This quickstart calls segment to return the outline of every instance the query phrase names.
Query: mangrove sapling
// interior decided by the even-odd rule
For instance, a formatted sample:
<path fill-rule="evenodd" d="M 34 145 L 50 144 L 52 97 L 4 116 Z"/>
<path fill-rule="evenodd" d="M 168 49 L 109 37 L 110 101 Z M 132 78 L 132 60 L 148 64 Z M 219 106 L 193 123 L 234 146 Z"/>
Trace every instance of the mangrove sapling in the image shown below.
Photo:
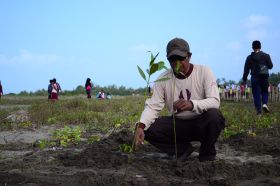
<path fill-rule="evenodd" d="M 151 75 L 158 71 L 162 70 L 163 69 L 167 69 L 165 66 L 163 61 L 158 61 L 160 62 L 155 63 L 155 61 L 159 53 L 155 56 L 149 51 L 151 54 L 149 65 L 149 67 L 146 71 L 148 75 L 148 78 L 146 78 L 146 76 L 143 70 L 137 65 L 138 70 L 141 76 L 146 82 L 146 89 L 144 95 L 144 99 L 145 101 L 148 97 L 147 93 L 149 88 Z M 120 145 L 120 150 L 125 153 L 131 153 L 135 151 L 136 144 L 136 131 L 138 127 L 138 121 L 135 126 L 134 135 L 132 143 L 132 145 L 126 144 L 124 144 Z M 164 81 L 170 78 L 162 78 L 155 81 L 154 82 Z M 128 156 L 128 163 L 132 162 L 131 161 L 131 156 Z M 125 169 L 125 173 L 124 176 L 126 175 L 127 169 Z"/>
<path fill-rule="evenodd" d="M 176 122 L 175 115 L 177 111 L 177 110 L 174 109 L 174 106 L 173 108 L 172 116 L 173 120 L 173 125 L 174 137 L 175 153 L 176 161 L 178 158 L 177 142 L 176 127 Z M 182 64 L 178 61 L 175 61 L 175 65 L 173 76 L 175 76 L 174 74 L 180 74 L 184 76 L 186 75 L 184 73 L 180 71 L 181 65 Z M 175 93 L 175 83 L 176 77 L 174 77 L 173 84 L 172 100 L 174 101 Z"/>
<path fill-rule="evenodd" d="M 155 57 L 152 53 L 153 52 L 147 51 L 151 53 L 150 61 L 149 63 L 149 67 L 146 71 L 148 76 L 147 78 L 143 70 L 137 65 L 137 66 L 139 73 L 141 76 L 146 82 L 146 89 L 144 95 L 145 101 L 148 97 L 147 93 L 151 82 L 150 81 L 151 75 L 163 69 L 166 69 L 167 71 L 167 68 L 164 63 L 163 61 L 158 61 L 160 62 L 155 63 L 156 58 L 157 58 L 159 54 L 158 52 Z M 135 151 L 136 135 L 136 131 L 138 127 L 138 122 L 135 127 L 134 136 L 134 138 L 132 144 L 132 151 Z M 156 82 L 165 81 L 169 79 L 170 78 L 161 78 L 154 81 L 153 80 L 154 84 Z"/>

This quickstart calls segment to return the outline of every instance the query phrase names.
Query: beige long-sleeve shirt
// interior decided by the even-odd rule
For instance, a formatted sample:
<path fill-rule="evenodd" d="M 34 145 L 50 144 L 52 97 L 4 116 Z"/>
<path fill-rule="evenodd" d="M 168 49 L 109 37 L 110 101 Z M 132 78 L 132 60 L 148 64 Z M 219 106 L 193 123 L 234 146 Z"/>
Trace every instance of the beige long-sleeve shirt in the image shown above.
<path fill-rule="evenodd" d="M 161 74 L 158 79 L 165 78 L 169 78 L 168 80 L 155 83 L 154 87 L 153 96 L 145 101 L 145 108 L 141 115 L 140 122 L 145 124 L 145 129 L 146 131 L 159 115 L 160 112 L 166 104 L 168 110 L 171 114 L 177 111 L 173 111 L 173 103 L 179 99 L 191 100 L 193 104 L 193 111 L 183 111 L 175 114 L 176 117 L 182 119 L 189 119 L 194 118 L 210 108 L 219 108 L 220 100 L 216 79 L 210 68 L 202 65 L 194 65 L 193 70 L 190 75 L 190 76 L 185 79 L 180 79 L 176 78 L 171 69 Z"/>

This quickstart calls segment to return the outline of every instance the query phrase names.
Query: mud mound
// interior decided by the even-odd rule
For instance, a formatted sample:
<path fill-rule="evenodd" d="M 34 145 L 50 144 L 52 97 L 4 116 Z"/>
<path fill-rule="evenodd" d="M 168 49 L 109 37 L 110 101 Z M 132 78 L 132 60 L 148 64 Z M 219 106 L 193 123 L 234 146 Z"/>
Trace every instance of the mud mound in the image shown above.
<path fill-rule="evenodd" d="M 83 168 L 97 168 L 101 173 L 105 169 L 115 170 L 115 174 L 111 175 L 119 181 L 113 183 L 115 184 L 122 183 L 126 177 L 133 178 L 142 178 L 142 184 L 162 185 L 185 184 L 200 184 L 202 183 L 208 185 L 230 185 L 243 180 L 252 179 L 269 176 L 276 177 L 280 176 L 280 168 L 279 159 L 274 159 L 272 163 L 260 163 L 257 161 L 244 162 L 240 164 L 229 162 L 222 159 L 212 162 L 199 162 L 196 156 L 191 156 L 187 162 L 179 162 L 167 160 L 166 156 L 162 155 L 155 149 L 149 145 L 144 146 L 141 150 L 129 155 L 121 153 L 118 146 L 122 143 L 126 143 L 131 142 L 132 134 L 127 131 L 121 131 L 98 143 L 92 145 L 80 154 L 74 157 L 69 156 L 65 156 L 61 159 L 65 166 L 77 166 Z M 264 139 L 262 134 L 255 138 L 245 135 L 239 135 L 227 141 L 241 152 L 246 152 L 250 149 L 250 153 L 269 154 L 276 155 L 279 148 L 277 141 L 273 135 Z M 256 150 L 260 147 L 260 151 Z"/>
<path fill-rule="evenodd" d="M 92 144 L 84 150 L 80 154 L 76 156 L 72 156 L 71 154 L 65 154 L 65 156 L 61 157 L 62 162 L 67 166 L 91 167 L 108 168 L 114 166 L 118 166 L 123 164 L 123 162 L 128 162 L 128 157 L 131 158 L 136 156 L 144 152 L 153 152 L 158 151 L 150 145 L 145 145 L 133 155 L 125 154 L 120 151 L 120 144 L 132 144 L 133 136 L 132 132 L 128 130 L 122 130 L 116 133 L 112 133 L 109 137 L 104 139 L 99 142 Z M 74 159 L 79 161 L 70 161 Z"/>
<path fill-rule="evenodd" d="M 0 161 L 0 172 L 0 183 L 11 185 L 19 184 L 32 185 L 280 185 L 280 171 L 279 140 L 275 128 L 258 134 L 255 138 L 245 135 L 239 135 L 225 141 L 220 141 L 217 143 L 218 153 L 218 160 L 211 162 L 199 162 L 197 157 L 198 153 L 194 152 L 187 161 L 181 162 L 174 160 L 168 160 L 165 154 L 161 153 L 149 144 L 145 145 L 136 152 L 129 154 L 122 153 L 119 149 L 119 145 L 126 143 L 130 144 L 133 138 L 132 131 L 124 130 L 113 133 L 107 138 L 92 144 L 83 149 L 66 149 L 59 151 L 39 151 L 26 155 L 21 159 Z M 264 159 L 269 156 L 271 161 L 258 161 L 249 158 L 257 154 Z M 229 157 L 239 156 L 244 159 L 238 162 L 232 161 Z"/>
<path fill-rule="evenodd" d="M 247 151 L 251 154 L 259 154 L 263 155 L 265 154 L 269 154 L 275 157 L 279 156 L 280 154 L 280 128 L 279 126 L 275 126 L 271 128 L 261 131 L 257 131 L 257 135 L 256 136 L 252 136 L 245 134 L 240 134 L 233 137 L 228 140 L 224 141 L 233 147 L 237 150 L 242 151 Z"/>
<path fill-rule="evenodd" d="M 30 118 L 27 110 L 21 110 L 23 109 L 16 111 L 10 114 L 5 120 L 12 122 L 13 122 L 17 123 L 30 121 Z"/>

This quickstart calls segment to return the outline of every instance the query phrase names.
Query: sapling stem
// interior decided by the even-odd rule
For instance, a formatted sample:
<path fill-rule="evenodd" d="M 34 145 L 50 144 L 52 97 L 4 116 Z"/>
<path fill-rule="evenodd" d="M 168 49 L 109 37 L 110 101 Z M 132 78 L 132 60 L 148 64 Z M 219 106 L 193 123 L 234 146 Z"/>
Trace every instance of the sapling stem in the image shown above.
<path fill-rule="evenodd" d="M 178 155 L 177 142 L 176 124 L 175 111 L 173 106 L 172 119 L 173 117 L 173 126 L 174 136 L 174 140 L 175 152 L 176 160 L 178 159 Z M 174 72 L 175 71 L 173 74 L 174 78 L 173 85 L 172 99 L 174 102 L 175 92 L 175 88 L 176 84 L 175 83 L 176 81 L 175 72 L 176 74 L 181 73 L 180 70 L 181 65 L 179 61 L 176 61 L 175 64 Z"/>
<path fill-rule="evenodd" d="M 173 120 L 173 125 L 174 139 L 175 151 L 176 161 L 178 158 L 177 143 L 176 126 L 175 113 L 174 106 L 173 108 L 172 116 Z M 174 77 L 173 86 L 173 96 L 172 100 L 174 101 L 175 87 L 175 79 Z"/>

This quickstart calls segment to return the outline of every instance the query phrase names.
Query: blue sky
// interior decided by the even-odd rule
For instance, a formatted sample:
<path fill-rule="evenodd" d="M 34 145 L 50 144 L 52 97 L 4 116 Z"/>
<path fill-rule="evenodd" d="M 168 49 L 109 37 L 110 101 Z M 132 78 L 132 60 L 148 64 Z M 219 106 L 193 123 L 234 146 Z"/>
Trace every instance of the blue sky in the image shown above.
<path fill-rule="evenodd" d="M 117 1 L 111 0 L 96 1 L 92 0 L 75 1 L 71 0 L 8 0 L 0 0 L 0 77 L 5 93 L 17 93 L 24 90 L 29 91 L 35 91 L 39 89 L 47 88 L 49 79 L 55 77 L 61 85 L 63 90 L 71 90 L 80 85 L 84 85 L 86 78 L 90 77 L 94 83 L 102 86 L 115 85 L 135 88 L 144 87 L 145 83 L 138 73 L 137 65 L 144 69 L 148 66 L 150 55 L 147 51 L 151 51 L 155 54 L 160 53 L 158 59 L 165 61 L 168 66 L 165 49 L 168 41 L 176 37 L 183 38 L 188 41 L 192 52 L 192 63 L 210 66 L 215 74 L 216 78 L 239 81 L 242 76 L 245 59 L 251 51 L 251 42 L 257 39 L 262 42 L 262 50 L 270 54 L 275 67 L 269 72 L 280 72 L 279 62 L 280 58 L 278 43 L 280 43 L 280 16 L 279 11 L 280 1 L 242 0 L 229 1 L 219 0 L 208 1 L 202 0 L 155 0 L 151 1 L 147 0 L 136 1 L 122 0 Z M 156 80 L 157 74 L 151 78 Z"/>

